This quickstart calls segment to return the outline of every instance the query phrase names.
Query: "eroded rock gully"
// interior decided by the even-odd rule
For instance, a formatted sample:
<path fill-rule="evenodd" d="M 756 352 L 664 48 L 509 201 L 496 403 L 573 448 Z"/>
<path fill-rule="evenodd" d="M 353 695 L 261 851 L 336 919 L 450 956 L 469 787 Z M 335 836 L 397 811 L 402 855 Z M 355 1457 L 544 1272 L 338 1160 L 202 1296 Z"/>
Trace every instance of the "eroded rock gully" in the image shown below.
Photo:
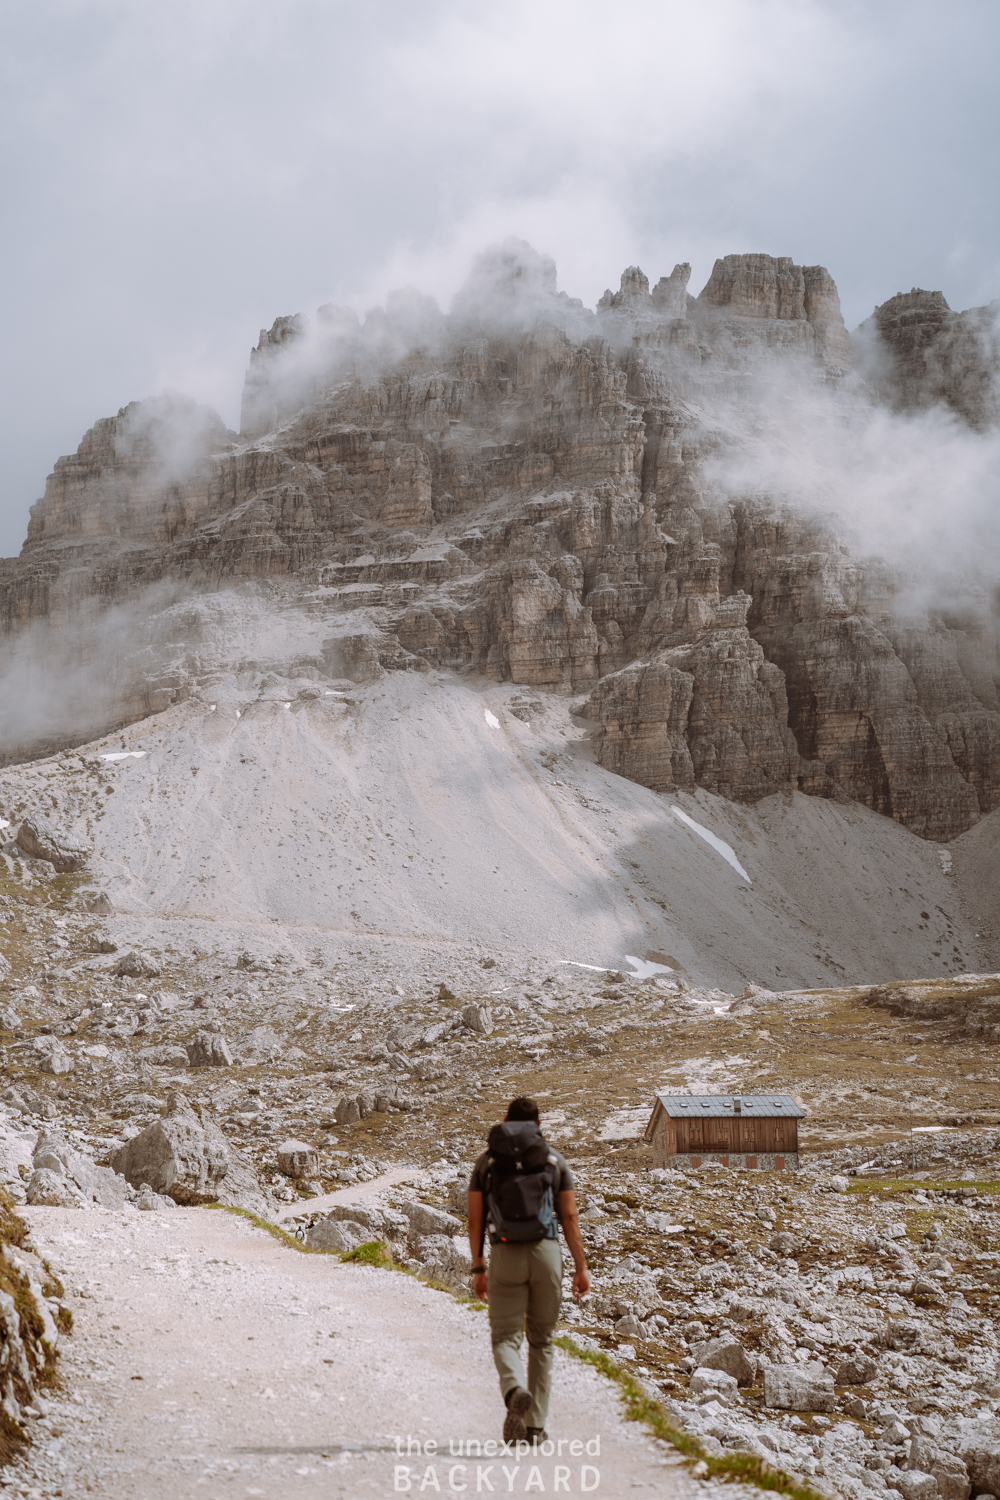
<path fill-rule="evenodd" d="M 997 619 L 986 589 L 964 579 L 960 609 L 903 605 L 909 579 L 849 553 L 835 529 L 794 506 L 795 497 L 743 493 L 718 479 L 720 458 L 732 469 L 764 420 L 776 380 L 791 381 L 836 404 L 853 356 L 830 273 L 761 254 L 725 256 L 697 299 L 687 293 L 687 265 L 654 286 L 633 266 L 592 313 L 555 290 L 555 266 L 521 244 L 482 255 L 448 318 L 417 293 L 396 294 L 363 324 L 341 308 L 276 322 L 251 355 L 239 438 L 210 413 L 174 396 L 134 404 L 95 426 L 72 457 L 60 459 L 33 514 L 21 558 L 0 564 L 9 672 L 34 650 L 52 661 L 55 682 L 90 671 L 94 690 L 15 725 L 2 748 L 8 761 L 74 742 L 164 707 L 240 663 L 293 660 L 313 675 L 361 680 L 384 670 L 463 669 L 582 699 L 601 764 L 658 790 L 699 787 L 751 801 L 783 787 L 862 802 L 930 838 L 951 839 L 1000 802 Z M 864 337 L 878 342 L 890 400 L 905 406 L 945 400 L 980 428 L 991 420 L 993 370 L 984 313 L 953 315 L 915 292 L 879 307 Z M 254 646 L 237 627 L 233 589 L 284 626 Z M 301 619 L 326 625 L 320 651 L 295 636 Z M 958 378 L 975 337 L 979 374 Z"/>

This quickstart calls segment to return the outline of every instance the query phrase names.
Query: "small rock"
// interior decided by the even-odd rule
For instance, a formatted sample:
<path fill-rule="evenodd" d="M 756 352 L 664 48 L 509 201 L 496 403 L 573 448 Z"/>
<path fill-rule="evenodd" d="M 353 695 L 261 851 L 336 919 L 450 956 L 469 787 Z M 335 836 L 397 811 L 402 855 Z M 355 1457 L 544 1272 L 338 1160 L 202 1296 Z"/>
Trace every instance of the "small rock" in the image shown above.
<path fill-rule="evenodd" d="M 34 1051 L 35 1063 L 40 1071 L 55 1076 L 59 1076 L 71 1072 L 73 1065 L 72 1058 L 57 1037 L 45 1037 L 38 1040 L 35 1044 Z"/>
<path fill-rule="evenodd" d="M 477 1034 L 484 1035 L 490 1035 L 493 1030 L 493 1020 L 491 1008 L 483 1004 L 472 1003 L 464 1007 L 461 1013 L 462 1021 L 466 1028 Z"/>
<path fill-rule="evenodd" d="M 130 950 L 121 957 L 112 967 L 111 973 L 119 977 L 148 978 L 159 976 L 161 970 L 153 960 L 135 950 Z"/>
<path fill-rule="evenodd" d="M 360 1121 L 361 1116 L 357 1098 L 343 1095 L 337 1102 L 334 1112 L 334 1116 L 338 1127 Z"/>
<path fill-rule="evenodd" d="M 877 1373 L 877 1362 L 871 1357 L 859 1353 L 843 1358 L 837 1366 L 834 1377 L 836 1384 L 844 1386 L 863 1385 L 871 1381 Z"/>
<path fill-rule="evenodd" d="M 644 1335 L 642 1327 L 637 1318 L 632 1314 L 626 1314 L 617 1321 L 614 1326 L 615 1333 L 618 1338 L 631 1339 L 642 1338 Z"/>
<path fill-rule="evenodd" d="M 114 906 L 106 892 L 98 892 L 81 895 L 76 904 L 84 910 L 96 915 L 114 915 Z"/>
<path fill-rule="evenodd" d="M 95 934 L 90 939 L 88 943 L 88 950 L 95 953 L 108 954 L 118 951 L 116 944 L 108 938 Z"/>
<path fill-rule="evenodd" d="M 831 1177 L 830 1184 L 832 1190 L 840 1194 L 844 1194 L 848 1192 L 849 1188 L 849 1179 L 845 1176 L 838 1174 Z"/>
<path fill-rule="evenodd" d="M 444 982 L 440 983 L 437 998 L 441 1000 L 451 1001 L 456 999 L 457 997 Z"/>
<path fill-rule="evenodd" d="M 768 1243 L 770 1249 L 780 1255 L 786 1257 L 791 1256 L 795 1246 L 794 1236 L 786 1231 L 779 1231 L 771 1236 Z"/>
<path fill-rule="evenodd" d="M 218 1031 L 204 1029 L 197 1032 L 195 1036 L 186 1046 L 187 1059 L 190 1066 L 233 1067 L 233 1057 L 225 1037 Z"/>
<path fill-rule="evenodd" d="M 173 1199 L 167 1196 L 158 1194 L 148 1185 L 144 1185 L 136 1198 L 135 1207 L 141 1211 L 159 1211 L 176 1207 Z"/>
<path fill-rule="evenodd" d="M 756 1209 L 756 1217 L 765 1224 L 770 1225 L 774 1223 L 776 1219 L 776 1212 L 770 1207 L 763 1206 Z"/>
<path fill-rule="evenodd" d="M 291 1178 L 305 1178 L 315 1175 L 319 1169 L 319 1157 L 315 1148 L 298 1140 L 288 1138 L 277 1149 L 278 1169 L 285 1175 Z"/>

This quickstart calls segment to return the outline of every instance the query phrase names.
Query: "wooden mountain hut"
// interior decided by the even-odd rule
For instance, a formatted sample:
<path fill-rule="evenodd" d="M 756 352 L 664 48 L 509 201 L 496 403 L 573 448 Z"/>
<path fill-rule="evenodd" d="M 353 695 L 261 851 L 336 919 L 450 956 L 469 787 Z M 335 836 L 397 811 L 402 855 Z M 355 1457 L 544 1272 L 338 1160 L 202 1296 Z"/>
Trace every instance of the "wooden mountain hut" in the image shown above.
<path fill-rule="evenodd" d="M 768 1170 L 797 1170 L 799 1165 L 798 1121 L 805 1114 L 791 1096 L 777 1094 L 728 1096 L 659 1094 L 643 1138 L 653 1146 L 655 1166 L 685 1169 L 715 1163 L 733 1168 Z"/>

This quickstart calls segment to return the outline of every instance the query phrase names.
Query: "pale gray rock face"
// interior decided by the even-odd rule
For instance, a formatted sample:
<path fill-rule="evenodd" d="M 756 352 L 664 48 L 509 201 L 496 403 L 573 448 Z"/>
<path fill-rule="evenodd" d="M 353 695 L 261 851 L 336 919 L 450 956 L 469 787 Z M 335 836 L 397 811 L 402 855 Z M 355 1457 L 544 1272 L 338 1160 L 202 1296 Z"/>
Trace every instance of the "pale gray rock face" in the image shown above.
<path fill-rule="evenodd" d="M 16 839 L 17 845 L 31 858 L 48 861 L 58 873 L 74 872 L 83 868 L 92 851 L 90 844 L 84 839 L 56 826 L 50 819 L 39 813 L 33 813 L 21 823 Z"/>
<path fill-rule="evenodd" d="M 215 1201 L 230 1164 L 229 1148 L 224 1136 L 206 1112 L 193 1108 L 174 1094 L 169 1102 L 167 1114 L 151 1124 L 112 1155 L 111 1164 L 136 1189 L 145 1185 L 183 1205 Z"/>

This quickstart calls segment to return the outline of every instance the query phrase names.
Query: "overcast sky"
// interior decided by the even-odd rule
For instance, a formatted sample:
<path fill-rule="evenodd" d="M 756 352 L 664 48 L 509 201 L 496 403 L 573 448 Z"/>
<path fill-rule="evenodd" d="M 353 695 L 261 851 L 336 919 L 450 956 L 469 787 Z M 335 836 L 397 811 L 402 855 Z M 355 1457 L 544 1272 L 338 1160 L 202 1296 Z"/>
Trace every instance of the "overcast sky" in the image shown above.
<path fill-rule="evenodd" d="M 956 309 L 1000 297 L 998 62 L 998 0 L 571 0 L 32 0 L 0 0 L 0 108 L 3 175 L 0 556 L 18 552 L 28 512 L 57 456 L 74 450 L 93 420 L 170 386 L 209 402 L 235 427 L 248 350 L 275 317 L 334 300 L 365 311 L 391 287 L 413 282 L 447 304 L 476 249 L 512 233 L 556 257 L 561 287 L 591 304 L 633 262 L 655 280 L 681 259 L 693 262 L 692 291 L 701 290 L 717 254 L 755 250 L 828 266 L 837 281 L 849 328 L 899 289 L 940 288 Z"/>

